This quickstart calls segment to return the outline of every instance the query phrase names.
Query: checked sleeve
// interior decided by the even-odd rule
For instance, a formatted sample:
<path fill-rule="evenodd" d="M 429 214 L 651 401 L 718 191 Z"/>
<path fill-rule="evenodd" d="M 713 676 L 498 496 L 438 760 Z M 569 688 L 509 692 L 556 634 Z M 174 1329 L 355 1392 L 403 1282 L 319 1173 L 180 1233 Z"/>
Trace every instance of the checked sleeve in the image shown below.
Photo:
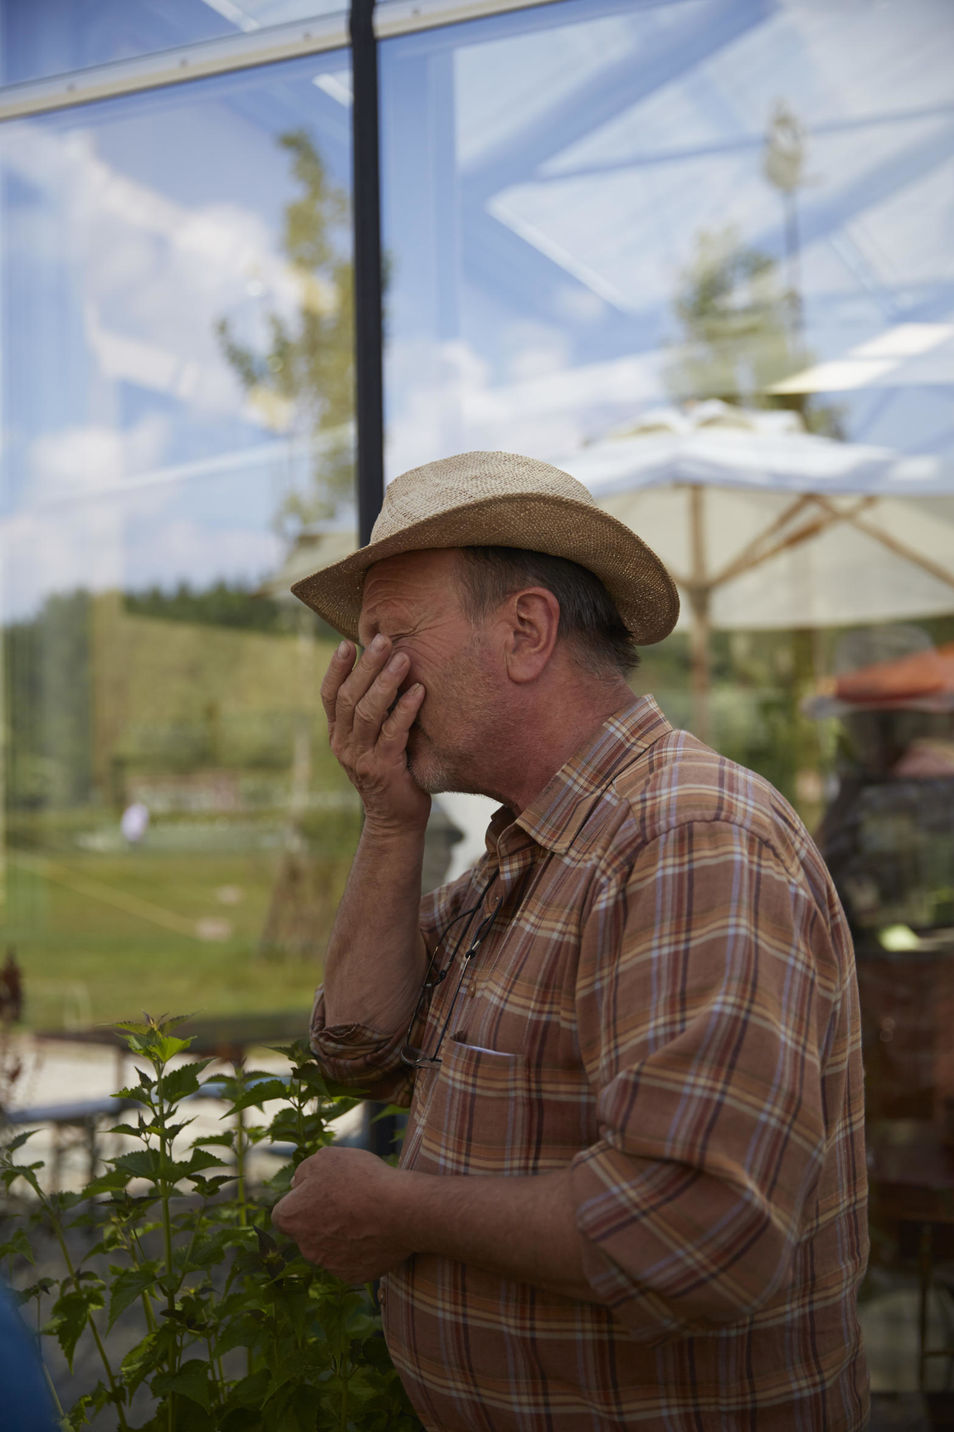
<path fill-rule="evenodd" d="M 643 848 L 629 871 L 610 875 L 592 906 L 583 936 L 577 998 L 581 1052 L 597 1094 L 599 1141 L 574 1159 L 572 1178 L 587 1279 L 606 1305 L 637 1335 L 652 1340 L 755 1318 L 790 1286 L 825 1159 L 826 1145 L 838 1131 L 826 1125 L 826 1109 L 842 1109 L 852 977 L 850 949 L 833 947 L 831 927 L 798 860 L 729 821 L 697 819 L 660 833 Z"/>

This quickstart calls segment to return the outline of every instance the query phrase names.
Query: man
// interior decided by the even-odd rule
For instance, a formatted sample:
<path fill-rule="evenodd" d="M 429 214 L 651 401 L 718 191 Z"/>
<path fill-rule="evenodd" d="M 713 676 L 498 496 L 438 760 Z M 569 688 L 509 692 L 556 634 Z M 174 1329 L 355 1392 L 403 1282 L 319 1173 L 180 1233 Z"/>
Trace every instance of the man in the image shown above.
<path fill-rule="evenodd" d="M 345 634 L 321 688 L 334 751 L 361 794 L 367 819 L 333 933 L 313 1022 L 313 1044 L 329 1075 L 383 1097 L 411 1099 L 399 1169 L 363 1151 L 328 1148 L 304 1163 L 274 1217 L 308 1257 L 355 1283 L 381 1276 L 387 1344 L 421 1418 L 431 1432 L 599 1432 L 742 1428 L 842 1432 L 864 1426 L 868 1391 L 854 1304 L 866 1257 L 865 1170 L 857 998 L 849 933 L 825 868 L 796 815 L 768 784 L 670 727 L 654 703 L 628 688 L 635 643 L 661 640 L 677 620 L 676 590 L 656 557 L 567 474 L 524 457 L 476 452 L 430 464 L 393 482 L 368 547 L 296 585 L 295 593 Z M 468 876 L 417 903 L 430 792 L 482 791 L 500 801 L 482 858 Z"/>

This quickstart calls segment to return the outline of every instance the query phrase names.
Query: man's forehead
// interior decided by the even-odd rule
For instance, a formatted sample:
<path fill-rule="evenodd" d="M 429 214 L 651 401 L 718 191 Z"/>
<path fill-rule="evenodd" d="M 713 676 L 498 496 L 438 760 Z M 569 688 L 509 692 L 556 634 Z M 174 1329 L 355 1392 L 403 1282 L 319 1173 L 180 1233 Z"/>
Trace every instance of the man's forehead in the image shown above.
<path fill-rule="evenodd" d="M 380 606 L 395 604 L 410 605 L 419 600 L 434 600 L 437 594 L 449 604 L 456 604 L 456 590 L 452 580 L 457 558 L 456 549 L 425 549 L 398 554 L 373 564 L 365 575 L 362 597 L 361 618 L 367 620 Z"/>

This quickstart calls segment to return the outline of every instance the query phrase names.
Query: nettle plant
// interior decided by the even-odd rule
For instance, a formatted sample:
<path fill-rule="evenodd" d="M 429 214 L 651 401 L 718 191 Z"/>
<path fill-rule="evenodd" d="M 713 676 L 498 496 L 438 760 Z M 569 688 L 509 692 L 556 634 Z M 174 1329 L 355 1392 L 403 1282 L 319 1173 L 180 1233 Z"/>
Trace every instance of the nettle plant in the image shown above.
<path fill-rule="evenodd" d="M 182 1019 L 147 1019 L 118 1026 L 130 1052 L 147 1065 L 134 1085 L 119 1092 L 136 1117 L 116 1127 L 138 1146 L 107 1161 L 107 1170 L 78 1193 L 51 1193 L 42 1186 L 42 1163 L 19 1162 L 32 1133 L 23 1132 L 5 1143 L 0 1170 L 8 1195 L 22 1181 L 30 1187 L 1 1250 L 9 1265 L 35 1262 L 34 1242 L 53 1239 L 62 1261 L 61 1277 L 39 1277 L 20 1297 L 37 1303 L 42 1332 L 57 1339 L 71 1371 L 82 1339 L 92 1341 L 98 1378 L 60 1417 L 64 1430 L 96 1425 L 164 1432 L 421 1432 L 385 1347 L 371 1289 L 350 1289 L 300 1256 L 294 1245 L 272 1231 L 269 1209 L 288 1188 L 296 1165 L 333 1138 L 332 1122 L 357 1102 L 330 1089 L 304 1043 L 280 1048 L 291 1065 L 287 1078 L 254 1070 L 206 1080 L 224 1101 L 227 1132 L 190 1138 L 183 1102 L 201 1093 L 208 1059 L 179 1062 L 191 1042 L 172 1033 Z M 292 1148 L 291 1160 L 251 1198 L 247 1173 L 248 1149 L 262 1140 Z M 120 1360 L 111 1352 L 111 1329 L 129 1320 L 136 1304 L 142 1310 L 135 1322 L 143 1335 Z M 247 1111 L 278 1103 L 268 1123 L 249 1124 Z"/>

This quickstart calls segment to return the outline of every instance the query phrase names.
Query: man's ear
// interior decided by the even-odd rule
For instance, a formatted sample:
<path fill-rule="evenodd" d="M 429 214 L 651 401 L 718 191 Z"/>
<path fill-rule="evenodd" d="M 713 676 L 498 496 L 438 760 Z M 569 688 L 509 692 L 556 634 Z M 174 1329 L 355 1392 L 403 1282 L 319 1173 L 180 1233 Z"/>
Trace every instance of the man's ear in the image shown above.
<path fill-rule="evenodd" d="M 508 625 L 506 654 L 508 674 L 512 680 L 521 684 L 535 680 L 541 675 L 550 660 L 557 641 L 560 617 L 559 601 L 548 589 L 536 587 L 523 590 L 512 595 L 507 604 Z"/>

